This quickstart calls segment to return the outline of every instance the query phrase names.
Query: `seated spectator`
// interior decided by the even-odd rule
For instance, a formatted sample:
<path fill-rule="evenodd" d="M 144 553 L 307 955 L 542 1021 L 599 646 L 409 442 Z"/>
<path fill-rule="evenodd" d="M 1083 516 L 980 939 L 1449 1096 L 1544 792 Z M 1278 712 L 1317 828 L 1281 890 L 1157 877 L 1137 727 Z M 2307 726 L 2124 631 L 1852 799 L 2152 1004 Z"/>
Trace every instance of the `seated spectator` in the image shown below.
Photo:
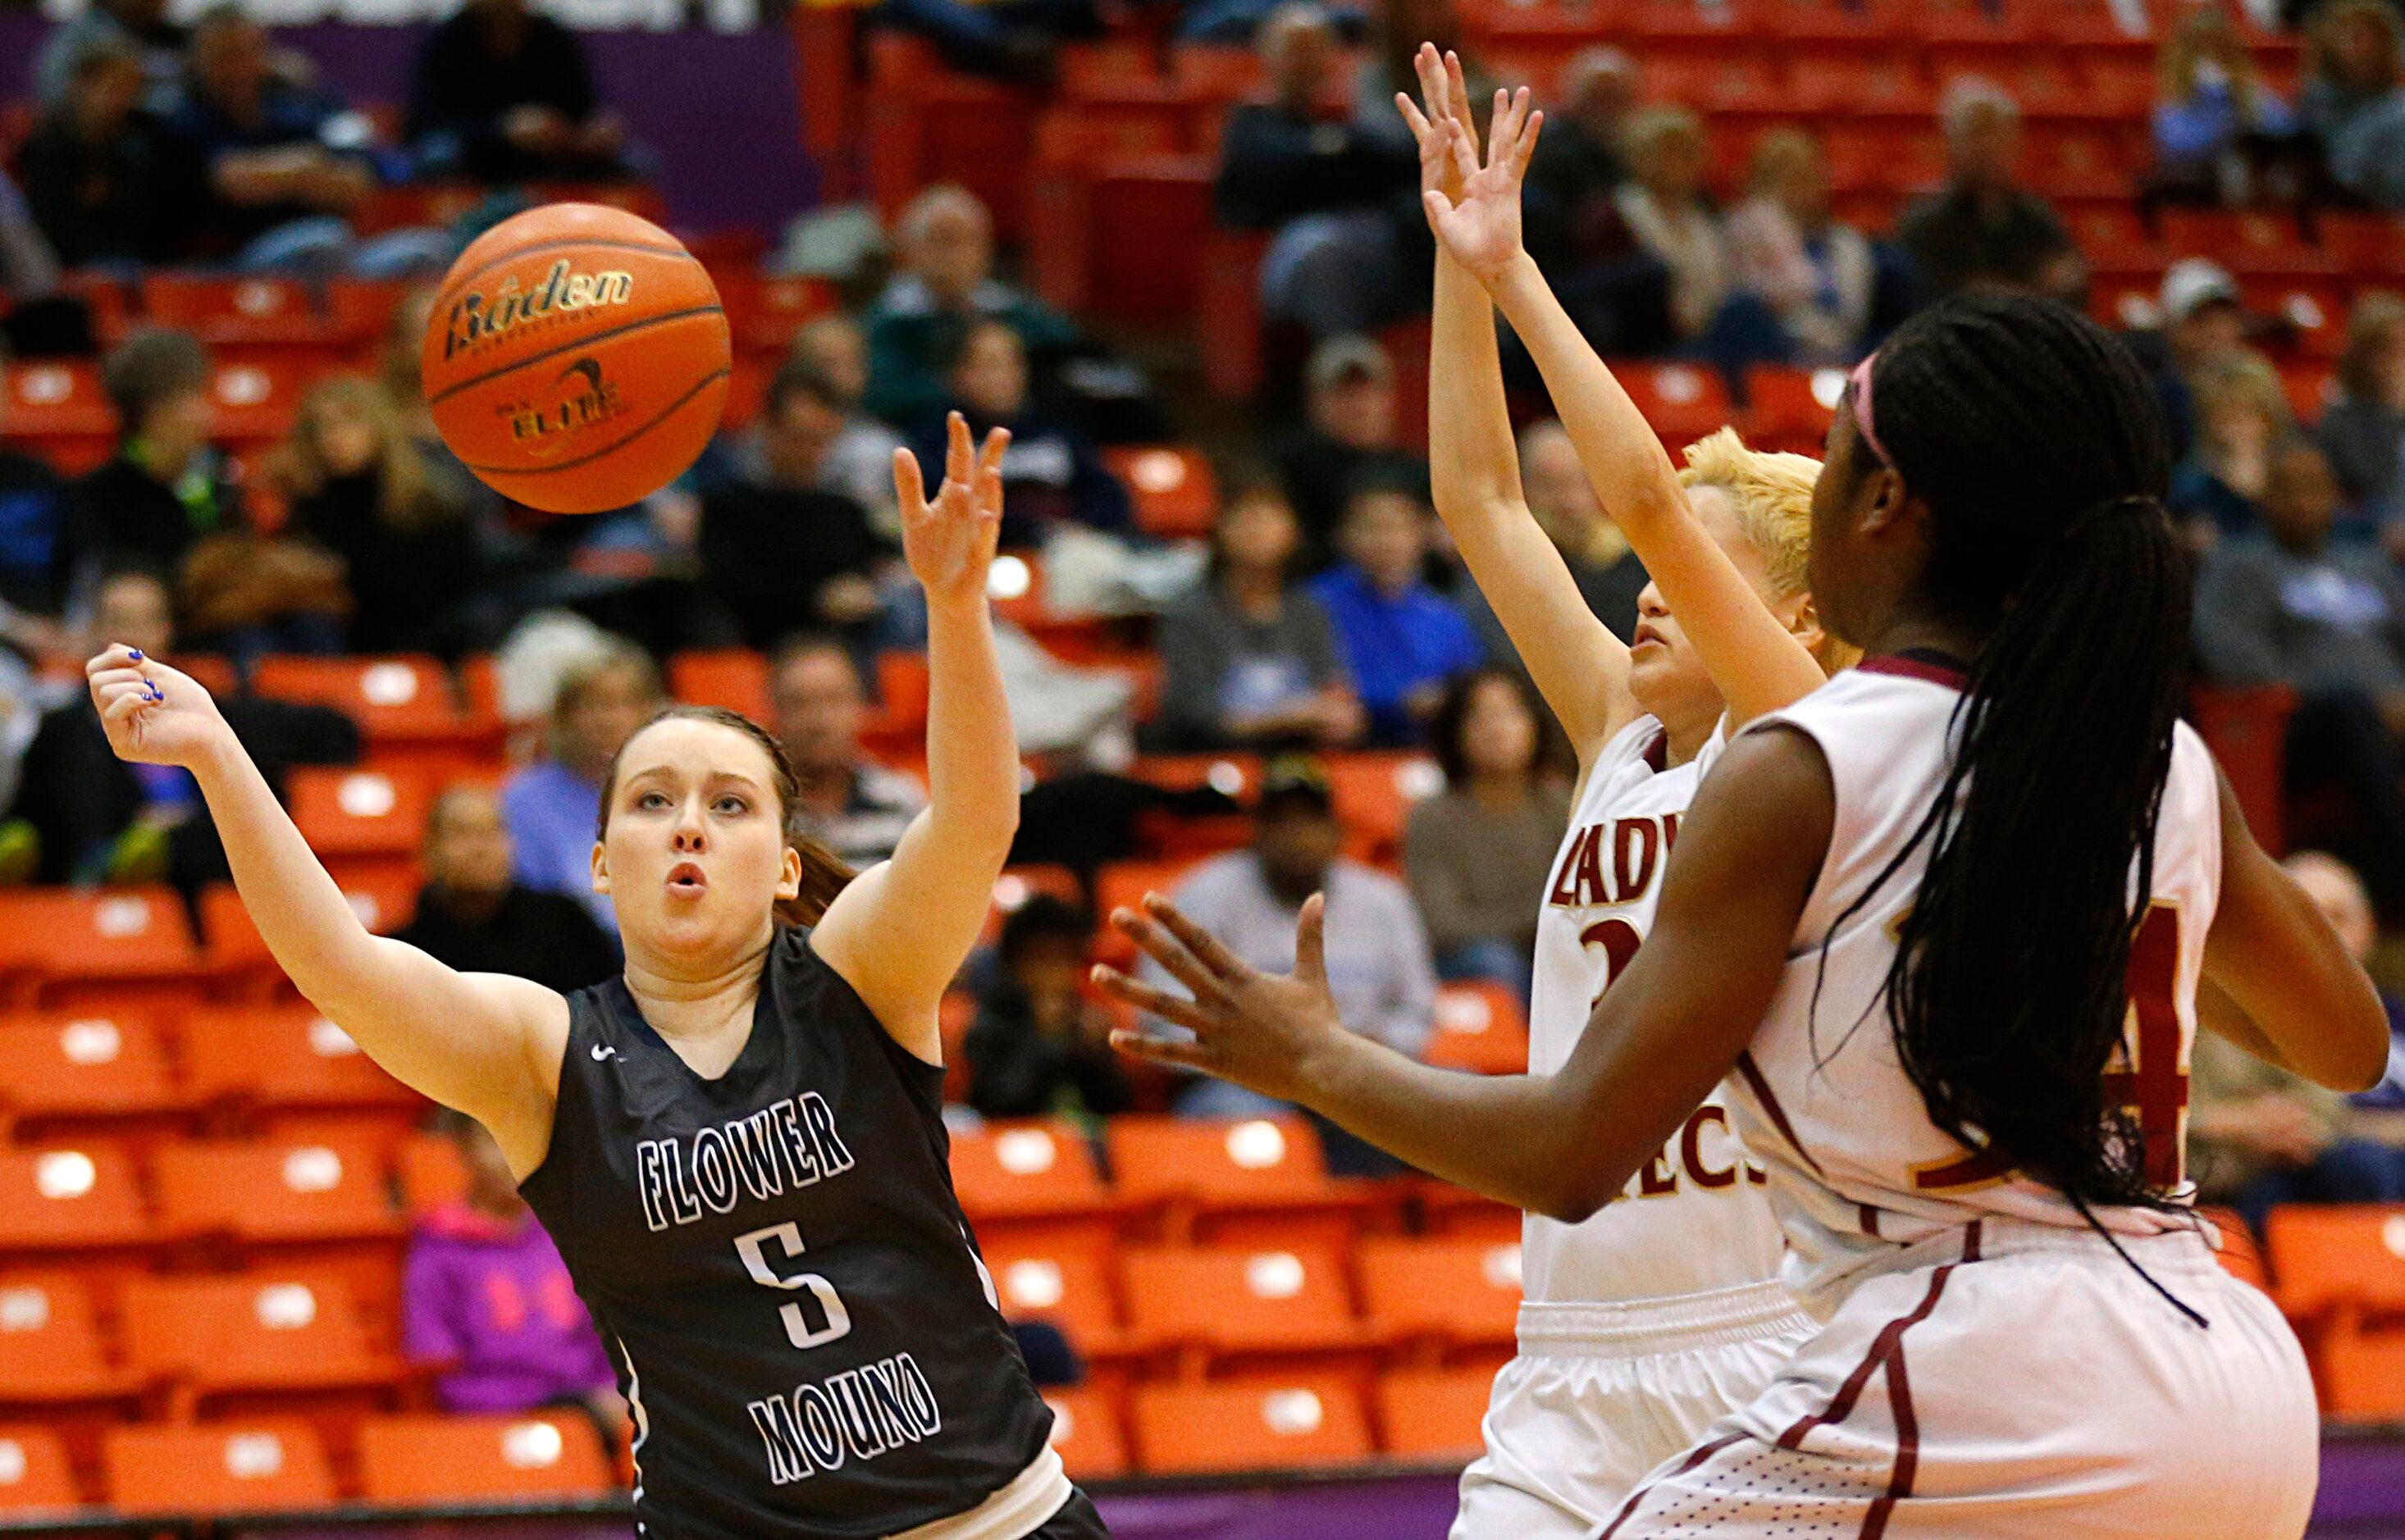
<path fill-rule="evenodd" d="M 2202 1201 L 2225 1204 L 2240 1212 L 2259 1238 L 2271 1209 L 2282 1203 L 2379 1203 L 2405 1197 L 2397 1151 L 2348 1132 L 2349 1108 L 2346 1097 L 2257 1057 L 2216 1033 L 2205 1030 L 2195 1037 L 2189 1083 L 2188 1164 Z"/>
<path fill-rule="evenodd" d="M 2350 317 L 2346 345 L 2337 369 L 2339 396 L 2326 410 L 2316 434 L 2348 500 L 2378 522 L 2405 518 L 2405 301 L 2384 292 L 2360 297 Z"/>
<path fill-rule="evenodd" d="M 2341 860 L 2318 849 L 2294 853 L 2283 863 L 2289 875 L 2306 891 L 2357 962 L 2369 967 L 2379 938 L 2372 904 L 2359 876 Z M 2377 1086 L 2350 1098 L 2349 1132 L 2387 1148 L 2398 1164 L 2400 1182 L 2405 1182 L 2405 1002 L 2383 986 L 2378 991 L 2391 1026 L 2392 1048 L 2387 1071 Z"/>
<path fill-rule="evenodd" d="M 1818 141 L 1802 130 L 1775 130 L 1758 141 L 1749 167 L 1749 198 L 1727 219 L 1726 233 L 1734 284 L 1772 311 L 1783 333 L 1790 360 L 1806 365 L 1849 365 L 1860 356 L 1871 316 L 1878 273 L 1870 244 L 1860 231 L 1833 218 L 1829 169 Z"/>
<path fill-rule="evenodd" d="M 2387 0 L 2333 0 L 2316 12 L 2311 24 L 2308 79 L 2300 102 L 2300 120 L 2324 152 L 2331 179 L 2353 195 L 2384 208 L 2405 209 L 2405 25 Z"/>
<path fill-rule="evenodd" d="M 899 524 L 894 503 L 893 452 L 904 444 L 899 435 L 862 409 L 868 380 L 867 341 L 857 321 L 838 311 L 815 317 L 796 332 L 790 350 L 791 361 L 811 366 L 841 404 L 845 421 L 822 462 L 820 486 L 850 496 L 868 511 L 879 531 L 898 539 Z"/>
<path fill-rule="evenodd" d="M 2221 542 L 2209 553 L 2201 572 L 2195 617 L 2197 649 L 2206 674 L 2217 682 L 2237 685 L 2283 684 L 2299 693 L 2285 744 L 2287 791 L 2336 791 L 2356 808 L 2359 841 L 2346 851 L 2387 916 L 2405 915 L 2405 766 L 2398 754 L 2398 734 L 2405 729 L 2405 581 L 2375 549 L 2331 540 L 2339 492 L 2327 460 L 2309 441 L 2290 439 L 2273 454 L 2262 505 L 2265 531 Z"/>
<path fill-rule="evenodd" d="M 627 174 L 625 135 L 618 117 L 600 106 L 583 44 L 568 27 L 520 0 L 471 0 L 429 34 L 418 56 L 405 132 L 425 174 L 463 175 L 496 186 L 542 178 L 609 178 Z"/>
<path fill-rule="evenodd" d="M 1027 351 L 1040 360 L 1078 342 L 1076 327 L 1031 294 L 994 279 L 992 217 L 974 194 L 956 185 L 943 184 L 923 190 L 904 209 L 895 229 L 896 273 L 865 315 L 869 361 L 865 405 L 887 423 L 908 426 L 943 408 L 949 393 L 945 375 L 972 323 L 983 319 L 998 320 L 1013 329 Z"/>
<path fill-rule="evenodd" d="M 1616 211 L 1639 247 L 1668 270 L 1670 315 L 1674 335 L 1681 342 L 1699 342 L 1711 328 L 1731 292 L 1731 265 L 1718 217 L 1703 197 L 1704 145 L 1701 120 L 1681 107 L 1656 107 L 1640 112 L 1630 124 L 1624 146 L 1632 175 L 1614 193 Z"/>
<path fill-rule="evenodd" d="M 62 262 L 70 267 L 103 267 L 120 271 L 170 258 L 178 248 L 195 172 L 158 119 L 141 109 L 144 78 L 141 58 L 128 43 L 98 38 L 77 59 L 60 101 L 49 107 L 21 151 L 26 201 L 36 227 Z"/>
<path fill-rule="evenodd" d="M 1598 499 L 1565 428 L 1553 419 L 1530 425 L 1520 436 L 1518 446 L 1524 499 L 1538 523 L 1560 554 L 1592 611 L 1624 642 L 1633 637 L 1639 595 L 1650 581 L 1644 567 Z M 1471 623 L 1490 661 L 1525 677 L 1525 665 L 1483 592 L 1472 582 L 1453 596 Z"/>
<path fill-rule="evenodd" d="M 879 572 L 892 557 L 892 546 L 871 527 L 867 511 L 848 495 L 824 489 L 825 461 L 846 420 L 841 400 L 826 381 L 806 366 L 788 363 L 771 379 L 752 455 L 739 456 L 738 473 L 703 493 L 698 540 L 704 586 L 726 610 L 747 645 L 764 648 L 796 628 L 836 627 L 865 637 L 880 614 Z"/>
<path fill-rule="evenodd" d="M 345 561 L 353 605 L 346 632 L 350 651 L 372 653 L 430 651 L 449 657 L 490 637 L 477 621 L 482 558 L 467 487 L 444 467 L 429 463 L 385 391 L 365 378 L 342 374 L 323 381 L 302 400 L 295 437 L 284 447 L 277 469 L 290 499 L 288 524 Z"/>
<path fill-rule="evenodd" d="M 1313 581 L 1308 588 L 1329 616 L 1347 668 L 1369 717 L 1371 742 L 1387 747 L 1418 744 L 1451 677 L 1481 664 L 1484 652 L 1468 621 L 1423 581 L 1431 520 L 1426 505 L 1414 493 L 1371 486 L 1356 495 L 1348 508 L 1342 539 L 1347 561 Z"/>
<path fill-rule="evenodd" d="M 2173 262 L 2164 274 L 2159 296 L 2159 328 L 2127 332 L 2124 339 L 2154 381 L 2173 462 L 2193 451 L 2197 430 L 2192 382 L 2232 357 L 2247 356 L 2248 317 L 2234 278 L 2208 258 L 2188 258 Z"/>
<path fill-rule="evenodd" d="M 61 260 L 43 233 L 21 189 L 5 167 L 0 167 L 0 300 L 6 300 L 10 313 L 0 316 L 0 343 L 30 352 L 22 309 L 35 302 L 68 303 L 57 298 Z M 88 318 L 80 323 L 88 329 Z"/>
<path fill-rule="evenodd" d="M 927 805 L 926 791 L 917 780 L 865 757 L 860 740 L 867 710 L 866 693 L 851 653 L 832 636 L 804 636 L 783 644 L 770 662 L 773 729 L 794 772 L 798 791 L 788 821 L 853 867 L 864 868 L 890 858 L 913 819 Z"/>
<path fill-rule="evenodd" d="M 1338 532 L 1347 502 L 1357 486 L 1371 483 L 1410 486 L 1424 493 L 1428 482 L 1426 461 L 1402 449 L 1397 427 L 1394 365 L 1374 339 L 1355 336 L 1329 339 L 1313 351 L 1307 365 L 1304 424 L 1272 441 L 1269 454 L 1277 479 L 1301 527 L 1304 541 L 1303 570 L 1315 573 L 1336 559 Z"/>
<path fill-rule="evenodd" d="M 351 602 L 341 560 L 298 539 L 257 534 L 209 437 L 213 415 L 208 353 L 190 333 L 146 329 L 128 338 L 104 361 L 103 379 L 120 418 L 120 440 L 115 457 L 77 483 L 71 544 L 73 567 L 79 572 L 131 566 L 176 575 L 178 627 L 198 645 L 230 652 L 241 663 L 270 651 L 327 653 L 342 648 L 342 619 Z"/>
<path fill-rule="evenodd" d="M 1183 914 L 1252 967 L 1283 974 L 1294 966 L 1296 931 L 1301 905 L 1314 893 L 1325 894 L 1324 940 L 1329 986 L 1345 1027 L 1409 1056 L 1422 1052 L 1432 1029 L 1436 981 L 1423 927 L 1407 890 L 1397 880 L 1339 856 L 1343 835 L 1326 773 L 1311 760 L 1288 757 L 1271 763 L 1257 796 L 1253 847 L 1212 859 L 1191 871 L 1169 896 Z M 1292 1111 L 1284 1104 L 1225 1082 L 1199 1076 L 1174 1093 L 1173 1110 L 1187 1117 L 1236 1117 Z M 1347 1175 L 1392 1171 L 1393 1163 L 1322 1121 L 1330 1168 Z M 1175 990 L 1165 972 L 1147 957 L 1141 965 L 1146 977 L 1160 987 Z"/>
<path fill-rule="evenodd" d="M 425 1215 L 412 1239 L 401 1288 L 402 1351 L 413 1362 L 439 1368 L 434 1393 L 444 1410 L 464 1413 L 513 1413 L 570 1405 L 589 1411 L 612 1438 L 627 1414 L 605 1350 L 550 1238 L 521 1199 L 506 1161 L 489 1133 L 464 1113 L 440 1113 L 443 1130 L 457 1146 L 469 1178 L 465 1196 Z"/>
<path fill-rule="evenodd" d="M 418 894 L 414 917 L 396 936 L 457 971 L 513 974 L 566 994 L 608 978 L 620 968 L 616 947 L 582 903 L 565 895 L 531 890 L 514 882 L 510 837 L 497 793 L 480 785 L 463 783 L 445 790 L 429 813 L 424 849 L 425 882 Z"/>
<path fill-rule="evenodd" d="M 1426 927 L 1441 979 L 1487 979 L 1506 986 L 1527 1003 L 1538 912 L 1529 895 L 1542 893 L 1569 817 L 1568 790 L 1540 777 L 1540 711 L 1529 691 L 1513 675 L 1489 667 L 1456 679 L 1429 727 L 1433 749 L 1447 777 L 1445 791 L 1413 806 L 1404 832 L 1404 861 L 1412 893 Z"/>
<path fill-rule="evenodd" d="M 1089 1122 L 1132 1108 L 1132 1092 L 1108 1039 L 1110 1020 L 1085 993 L 1091 924 L 1087 917 L 1057 898 L 1039 892 L 1003 920 L 993 980 L 979 994 L 978 1013 L 963 1044 L 970 1073 L 969 1105 L 989 1118 L 1060 1115 Z"/>
<path fill-rule="evenodd" d="M 187 38 L 185 28 L 169 18 L 167 0 L 92 0 L 49 34 L 35 62 L 34 79 L 37 105 L 47 114 L 66 105 L 85 60 L 97 49 L 128 54 L 140 69 L 134 98 L 148 110 L 162 114 L 172 109 L 182 89 Z"/>
<path fill-rule="evenodd" d="M 1525 203 L 1526 245 L 1549 273 L 1564 273 L 1582 262 L 1582 233 L 1616 219 L 1614 195 L 1629 175 L 1623 149 L 1638 96 L 1637 63 L 1620 48 L 1594 44 L 1576 52 L 1563 69 L 1560 110 L 1550 106 L 1526 180 Z"/>
<path fill-rule="evenodd" d="M 168 125 L 199 174 L 202 197 L 190 218 L 187 239 L 191 255 L 252 269 L 314 263 L 327 272 L 348 265 L 352 237 L 347 219 L 373 194 L 377 181 L 364 153 L 369 131 L 364 119 L 342 113 L 334 104 L 274 75 L 268 33 L 235 3 L 210 8 L 193 27 L 185 99 Z"/>
<path fill-rule="evenodd" d="M 1000 467 L 1006 492 L 1001 544 L 1006 548 L 1039 548 L 1056 529 L 1073 525 L 1120 536 L 1132 533 L 1132 513 L 1127 489 L 1104 464 L 1093 443 L 1076 427 L 1038 411 L 1031 400 L 1028 357 L 1018 332 L 1000 319 L 977 320 L 963 332 L 946 371 L 950 407 L 964 415 L 976 442 L 995 427 L 1013 434 Z M 921 465 L 942 464 L 946 419 L 938 413 L 921 423 L 916 446 Z"/>
<path fill-rule="evenodd" d="M 2017 185 L 2014 167 L 2020 148 L 2021 118 L 2014 99 L 1989 81 L 1966 76 L 1948 88 L 1941 111 L 1949 173 L 1944 189 L 1915 203 L 1901 218 L 1896 234 L 1914 263 L 1923 298 L 1934 301 L 1976 286 L 2028 290 L 2079 305 L 2088 266 L 2049 204 Z"/>
<path fill-rule="evenodd" d="M 40 879 L 47 882 L 111 883 L 169 882 L 188 894 L 230 875 L 224 852 L 190 773 L 179 767 L 129 763 L 115 756 L 87 693 L 78 692 L 45 714 L 23 761 L 12 820 L 21 820 L 38 842 Z M 234 694 L 218 698 L 218 708 L 274 786 L 280 788 L 284 773 L 291 765 L 347 763 L 356 759 L 360 739 L 356 723 L 339 711 Z M 98 581 L 83 651 L 89 655 L 116 641 L 168 662 L 176 657 L 176 636 L 166 584 L 151 572 L 126 568 Z"/>
<path fill-rule="evenodd" d="M 33 643 L 27 650 L 39 651 L 64 638 L 41 633 L 38 621 L 34 634 L 22 637 L 10 634 L 21 623 L 58 616 L 66 599 L 69 524 L 73 497 L 69 484 L 44 459 L 19 451 L 7 442 L 9 393 L 0 389 L 0 638 Z M 7 348 L 0 346 L 0 373 L 8 364 Z"/>
<path fill-rule="evenodd" d="M 2269 485 L 2275 451 L 2293 431 L 2287 399 L 2276 372 L 2258 356 L 2242 350 L 2207 366 L 2188 382 L 2199 428 L 2191 454 L 2175 468 L 2165 502 L 2169 511 L 2189 528 L 2191 543 L 2201 547 L 2221 537 L 2259 531 L 2265 526 L 2260 505 Z"/>
<path fill-rule="evenodd" d="M 613 640 L 560 670 L 547 734 L 547 757 L 515 773 L 502 787 L 500 799 L 513 852 L 513 876 L 520 885 L 536 891 L 563 894 L 584 903 L 606 934 L 615 936 L 614 912 L 607 896 L 592 892 L 591 857 L 598 821 L 600 788 L 620 746 L 665 704 L 658 673 L 650 656 L 629 643 Z"/>
<path fill-rule="evenodd" d="M 2227 12 L 2216 3 L 2191 7 L 2169 28 L 2159 49 L 2159 90 L 2151 118 L 2155 162 L 2147 179 L 2149 193 L 2159 198 L 2196 203 L 2241 205 L 2250 201 L 2265 168 L 2287 159 L 2298 131 L 2294 114 L 2278 93 L 2264 83 Z"/>
<path fill-rule="evenodd" d="M 1263 21 L 1258 44 L 1269 82 L 1270 101 L 1238 104 L 1224 120 L 1215 198 L 1217 221 L 1225 228 L 1273 232 L 1258 275 L 1264 320 L 1301 327 L 1315 339 L 1373 330 L 1406 312 L 1414 301 L 1400 257 L 1403 212 L 1421 221 L 1415 196 L 1404 211 L 1399 201 L 1416 189 L 1417 158 L 1408 137 L 1399 142 L 1365 123 L 1357 110 L 1327 110 L 1334 89 L 1335 41 L 1327 12 L 1308 0 L 1282 5 Z M 1381 122 L 1394 117 L 1390 97 L 1379 107 Z"/>
<path fill-rule="evenodd" d="M 1273 486 L 1259 485 L 1237 490 L 1224 504 L 1214 525 L 1212 566 L 1202 585 L 1162 614 L 1157 642 L 1166 670 L 1160 705 L 1163 748 L 1181 749 L 1342 746 L 1358 738 L 1366 723 L 1342 664 L 1326 613 L 1295 581 L 1301 533 L 1290 506 Z"/>

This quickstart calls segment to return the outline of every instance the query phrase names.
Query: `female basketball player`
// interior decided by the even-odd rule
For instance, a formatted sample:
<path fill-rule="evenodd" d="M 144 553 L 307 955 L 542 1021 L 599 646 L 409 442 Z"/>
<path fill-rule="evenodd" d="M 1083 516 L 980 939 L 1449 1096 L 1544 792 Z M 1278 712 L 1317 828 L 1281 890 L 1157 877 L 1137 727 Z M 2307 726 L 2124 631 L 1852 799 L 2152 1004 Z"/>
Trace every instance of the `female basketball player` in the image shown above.
<path fill-rule="evenodd" d="M 592 874 L 614 902 L 627 961 L 624 977 L 566 997 L 524 980 L 458 973 L 361 928 L 198 684 L 120 646 L 91 663 L 91 689 L 120 756 L 191 769 L 222 834 L 239 890 L 276 958 L 308 998 L 389 1072 L 491 1130 L 612 1351 L 636 1426 L 638 1530 L 661 1536 L 907 1536 L 914 1540 L 1064 1540 L 1104 1533 L 1047 1445 L 1049 1421 L 998 1312 L 949 1187 L 941 1112 L 937 1002 L 978 931 L 1016 823 L 1018 767 L 983 591 L 1001 514 L 999 431 L 974 458 L 965 425 L 953 417 L 945 482 L 932 503 L 907 452 L 894 457 L 907 556 L 930 612 L 929 805 L 889 861 L 858 875 L 786 831 L 794 778 L 772 737 L 732 712 L 672 707 L 626 741 L 605 785 Z"/>
<path fill-rule="evenodd" d="M 1128 1046 L 1306 1104 L 1430 1171 L 1568 1220 L 1608 1202 L 1721 1077 L 1737 1070 L 1745 1133 L 1767 1166 L 1790 1252 L 1784 1273 L 1821 1326 L 1762 1395 L 1639 1485 L 1601 1536 L 1868 1534 L 1967 1537 L 2101 1534 L 2268 1540 L 2302 1533 L 2315 1481 L 2317 1419 L 2305 1362 L 2273 1305 L 2215 1265 L 2182 1174 L 2185 1071 L 2203 994 L 2207 1025 L 2318 1083 L 2352 1090 L 2378 1079 L 2388 1050 L 2378 998 L 2315 909 L 2256 845 L 2201 740 L 2181 724 L 2188 573 L 2158 499 L 2167 460 L 2150 387 L 2125 348 L 2074 312 L 2025 296 L 1976 295 L 1918 315 L 1857 373 L 1814 497 L 1811 586 L 1827 623 L 1873 657 L 1732 743 L 1686 819 L 1653 930 L 1558 1074 L 1492 1079 L 1431 1071 L 1341 1029 L 1324 990 L 1316 901 L 1305 904 L 1295 977 L 1259 975 L 1158 901 L 1119 918 L 1197 997 L 1143 1000 L 1197 1038 L 1127 1037 Z"/>
<path fill-rule="evenodd" d="M 1568 1058 L 1597 997 L 1644 938 L 1678 823 L 1723 743 L 1723 712 L 1739 721 L 1803 697 L 1825 679 L 1807 648 L 1826 647 L 1804 587 L 1815 461 L 1749 452 L 1728 428 L 1687 450 L 1688 469 L 1676 474 L 1653 430 L 1519 252 L 1519 121 L 1536 133 L 1525 95 L 1497 103 L 1495 153 L 1480 166 L 1458 59 L 1424 47 L 1417 60 L 1428 113 L 1399 101 L 1420 143 L 1424 186 L 1451 205 L 1430 218 L 1440 244 L 1431 343 L 1431 460 L 1437 508 L 1580 753 L 1578 805 L 1541 898 L 1531 1014 L 1531 1068 L 1548 1073 Z M 1807 1335 L 1810 1323 L 1775 1279 L 1782 1248 L 1775 1217 L 1717 1086 L 1610 1206 L 1575 1226 L 1535 1213 L 1525 1220 L 1520 1355 L 1498 1375 L 1484 1426 L 1486 1452 L 1465 1472 L 1456 1539 L 1573 1540 L 1607 1519 L 1647 1470 L 1696 1441 L 1717 1417 L 1753 1399 Z M 1652 572 L 1633 651 L 1597 622 L 1522 499 L 1485 277 L 1546 376 L 1598 494 Z"/>

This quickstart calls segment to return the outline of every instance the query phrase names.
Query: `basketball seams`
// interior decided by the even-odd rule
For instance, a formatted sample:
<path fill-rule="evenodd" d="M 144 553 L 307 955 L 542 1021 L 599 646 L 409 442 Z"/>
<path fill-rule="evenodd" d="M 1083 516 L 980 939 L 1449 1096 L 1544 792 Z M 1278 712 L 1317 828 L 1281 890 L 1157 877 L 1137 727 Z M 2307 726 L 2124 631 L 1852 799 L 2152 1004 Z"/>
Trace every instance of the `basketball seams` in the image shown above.
<path fill-rule="evenodd" d="M 712 315 L 724 316 L 723 307 L 713 304 L 654 315 L 560 343 L 454 384 L 427 398 L 429 409 L 469 389 L 513 373 L 524 368 L 615 338 L 622 337 L 658 325 Z"/>
<path fill-rule="evenodd" d="M 436 298 L 435 308 L 440 311 L 476 279 L 508 263 L 541 254 L 574 250 L 604 250 L 642 252 L 684 260 L 697 267 L 701 266 L 682 245 L 668 245 L 623 240 L 582 238 L 556 240 L 512 249 L 462 274 L 450 278 Z"/>
<path fill-rule="evenodd" d="M 462 461 L 468 469 L 481 476 L 540 477 L 580 467 L 618 452 L 652 431 L 694 400 L 713 383 L 731 381 L 731 370 L 719 370 L 702 377 L 678 399 L 616 441 L 577 457 L 547 466 L 521 468 L 489 465 Z"/>

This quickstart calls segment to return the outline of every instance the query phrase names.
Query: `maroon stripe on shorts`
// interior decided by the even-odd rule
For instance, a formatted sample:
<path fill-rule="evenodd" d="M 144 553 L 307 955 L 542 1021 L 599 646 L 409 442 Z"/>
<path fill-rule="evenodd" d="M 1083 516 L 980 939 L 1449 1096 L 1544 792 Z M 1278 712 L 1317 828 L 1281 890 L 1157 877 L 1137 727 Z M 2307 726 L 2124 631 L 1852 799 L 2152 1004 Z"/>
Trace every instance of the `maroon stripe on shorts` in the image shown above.
<path fill-rule="evenodd" d="M 1866 1513 L 1857 1540 L 1882 1540 L 1890 1516 L 1898 1501 L 1910 1495 L 1917 1468 L 1920 1439 L 1916 1414 L 1911 1399 L 1904 1346 L 1899 1340 L 1885 1368 L 1892 1416 L 1896 1426 L 1897 1450 L 1887 1491 L 1871 1505 Z"/>
<path fill-rule="evenodd" d="M 1748 1435 L 1737 1434 L 1724 1436 L 1697 1447 L 1669 1476 L 1674 1477 L 1690 1472 L 1722 1449 L 1740 1441 Z M 1637 1505 L 1655 1483 L 1646 1482 L 1629 1494 L 1609 1526 L 1604 1529 L 1595 1540 L 1610 1540 L 1634 1512 Z"/>
<path fill-rule="evenodd" d="M 1956 1264 L 1948 1264 L 1935 1268 L 1924 1296 L 1913 1310 L 1888 1323 L 1874 1339 L 1868 1351 L 1822 1412 L 1802 1418 L 1779 1437 L 1779 1447 L 1795 1450 L 1810 1432 L 1822 1425 L 1840 1423 L 1849 1416 L 1871 1375 L 1896 1353 L 1905 1332 L 1932 1313 Z"/>

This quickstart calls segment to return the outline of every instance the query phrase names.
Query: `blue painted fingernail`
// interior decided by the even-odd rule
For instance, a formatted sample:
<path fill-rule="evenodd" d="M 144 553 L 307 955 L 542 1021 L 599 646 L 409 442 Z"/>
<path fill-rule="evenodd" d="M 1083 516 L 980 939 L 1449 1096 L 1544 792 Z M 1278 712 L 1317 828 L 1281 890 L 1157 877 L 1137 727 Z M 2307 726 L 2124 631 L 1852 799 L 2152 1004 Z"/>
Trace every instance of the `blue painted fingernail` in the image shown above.
<path fill-rule="evenodd" d="M 140 661 L 144 658 L 144 654 L 139 649 L 129 649 L 129 658 L 134 661 Z"/>

